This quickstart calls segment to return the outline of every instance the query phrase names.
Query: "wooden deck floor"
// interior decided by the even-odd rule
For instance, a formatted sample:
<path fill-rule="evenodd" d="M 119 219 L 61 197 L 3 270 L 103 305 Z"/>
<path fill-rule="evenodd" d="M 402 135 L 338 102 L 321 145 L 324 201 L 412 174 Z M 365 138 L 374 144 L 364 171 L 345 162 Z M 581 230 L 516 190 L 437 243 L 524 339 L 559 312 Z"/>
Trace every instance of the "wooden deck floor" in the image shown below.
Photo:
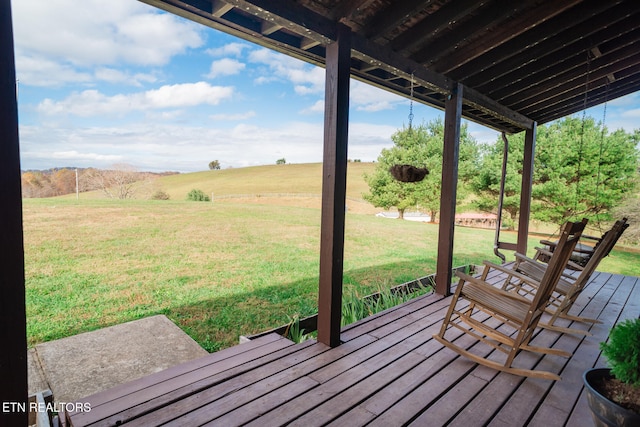
<path fill-rule="evenodd" d="M 439 328 L 450 299 L 434 295 L 425 296 L 344 328 L 342 335 L 343 344 L 333 349 L 313 341 L 295 344 L 276 335 L 270 335 L 102 392 L 82 400 L 91 405 L 91 412 L 67 414 L 70 425 L 181 426 L 217 426 L 248 425 L 264 427 L 280 425 L 385 426 L 474 426 L 478 425 L 505 426 L 583 426 L 592 424 L 582 386 L 582 372 L 590 367 L 603 365 L 598 344 L 605 339 L 611 326 L 622 319 L 640 317 L 640 286 L 637 278 L 596 272 L 571 312 L 601 319 L 603 323 L 594 325 L 574 324 L 575 328 L 590 329 L 592 336 L 585 337 L 540 330 L 533 342 L 573 352 L 573 357 L 541 356 L 523 352 L 516 359 L 519 366 L 540 368 L 561 374 L 562 380 L 557 382 L 518 377 L 477 365 L 445 348 L 431 337 Z M 458 343 L 479 352 L 488 352 L 472 341 L 460 337 Z"/>

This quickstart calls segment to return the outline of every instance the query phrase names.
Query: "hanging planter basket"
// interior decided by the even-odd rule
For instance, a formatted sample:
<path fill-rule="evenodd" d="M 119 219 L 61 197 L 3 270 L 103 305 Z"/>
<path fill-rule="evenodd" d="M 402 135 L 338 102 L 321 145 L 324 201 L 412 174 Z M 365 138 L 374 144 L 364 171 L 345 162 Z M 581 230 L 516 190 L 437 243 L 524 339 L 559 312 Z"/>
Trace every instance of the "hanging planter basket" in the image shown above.
<path fill-rule="evenodd" d="M 412 165 L 404 164 L 402 165 L 395 165 L 390 168 L 389 171 L 394 178 L 399 181 L 404 182 L 418 182 L 423 180 L 429 172 L 427 168 L 419 168 Z"/>

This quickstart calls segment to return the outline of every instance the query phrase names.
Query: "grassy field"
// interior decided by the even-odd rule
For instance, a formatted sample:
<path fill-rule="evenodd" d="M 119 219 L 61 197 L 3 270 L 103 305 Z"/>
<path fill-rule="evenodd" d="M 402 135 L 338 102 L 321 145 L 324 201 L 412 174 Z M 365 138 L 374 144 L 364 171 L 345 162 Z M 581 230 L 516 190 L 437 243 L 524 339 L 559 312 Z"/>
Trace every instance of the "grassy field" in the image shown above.
<path fill-rule="evenodd" d="M 230 199 L 212 203 L 183 201 L 181 197 L 168 201 L 120 201 L 81 198 L 29 199 L 24 201 L 24 221 L 27 291 L 28 336 L 30 345 L 155 314 L 165 314 L 210 352 L 235 344 L 239 335 L 256 333 L 286 323 L 295 315 L 306 316 L 316 312 L 320 223 L 320 209 L 303 199 L 259 198 L 253 201 Z M 344 274 L 345 292 L 363 295 L 434 272 L 436 260 L 437 225 L 385 219 L 351 211 L 347 214 Z M 484 259 L 493 259 L 493 231 L 457 227 L 454 265 L 478 264 Z M 298 180 L 277 175 L 273 178 L 266 175 L 242 192 L 231 184 L 246 182 L 240 174 L 227 182 L 228 194 L 247 193 L 282 192 L 283 186 L 308 189 L 312 183 L 297 186 Z M 602 270 L 640 276 L 637 254 L 615 251 L 601 265 Z M 175 196 L 196 187 L 206 191 L 211 190 L 189 173 L 180 176 L 163 178 L 162 186 Z M 293 169 L 296 164 L 267 168 L 272 170 Z M 227 175 L 220 171 L 209 171 L 202 176 Z M 190 181 L 181 185 L 179 177 Z M 538 241 L 532 238 L 530 248 Z"/>

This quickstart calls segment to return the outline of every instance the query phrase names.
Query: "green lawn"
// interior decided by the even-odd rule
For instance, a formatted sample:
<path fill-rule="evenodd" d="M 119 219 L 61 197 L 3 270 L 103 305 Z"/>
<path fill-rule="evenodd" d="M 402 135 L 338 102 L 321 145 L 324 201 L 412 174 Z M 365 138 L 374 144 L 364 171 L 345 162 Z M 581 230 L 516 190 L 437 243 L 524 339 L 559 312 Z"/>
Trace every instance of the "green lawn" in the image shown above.
<path fill-rule="evenodd" d="M 68 199 L 28 199 L 24 201 L 24 224 L 27 289 L 28 340 L 30 345 L 156 314 L 165 314 L 210 352 L 237 343 L 238 335 L 257 333 L 286 323 L 295 315 L 306 316 L 316 313 L 320 226 L 320 209 L 291 206 L 224 202 L 74 200 Z M 372 215 L 347 213 L 344 276 L 345 292 L 364 295 L 432 273 L 436 269 L 437 225 L 378 218 Z M 454 266 L 480 263 L 484 259 L 498 260 L 493 254 L 493 230 L 456 228 Z M 639 255 L 615 250 L 601 265 L 601 270 L 640 276 Z M 536 244 L 537 239 L 531 239 L 530 248 Z"/>

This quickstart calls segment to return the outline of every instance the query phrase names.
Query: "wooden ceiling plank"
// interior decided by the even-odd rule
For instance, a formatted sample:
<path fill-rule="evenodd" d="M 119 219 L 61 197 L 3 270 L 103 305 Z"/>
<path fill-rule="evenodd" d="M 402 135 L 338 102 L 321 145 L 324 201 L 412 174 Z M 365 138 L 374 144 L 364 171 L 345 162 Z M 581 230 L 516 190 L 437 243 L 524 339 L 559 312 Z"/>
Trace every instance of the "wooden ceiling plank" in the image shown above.
<path fill-rule="evenodd" d="M 567 59 L 577 52 L 582 52 L 590 47 L 595 43 L 599 45 L 621 37 L 628 33 L 639 29 L 640 25 L 637 16 L 631 15 L 619 21 L 613 20 L 615 25 L 608 26 L 603 29 L 603 25 L 597 25 L 598 21 L 602 24 L 602 18 L 586 21 L 578 26 L 567 30 L 567 34 L 563 35 L 561 41 L 547 40 L 521 52 L 503 61 L 498 62 L 487 68 L 464 78 L 467 84 L 481 91 L 485 91 L 489 94 L 495 81 L 500 80 L 500 88 L 502 89 L 523 79 L 533 75 Z"/>
<path fill-rule="evenodd" d="M 470 14 L 482 6 L 483 3 L 476 0 L 460 0 L 462 1 L 449 2 L 433 13 L 412 27 L 402 33 L 392 40 L 391 45 L 393 50 L 405 53 L 410 52 L 430 38 L 447 27 L 452 23 Z"/>
<path fill-rule="evenodd" d="M 586 40 L 576 46 L 570 46 L 558 55 L 558 61 L 547 67 L 541 70 L 534 70 L 533 67 L 526 67 L 517 75 L 522 77 L 514 82 L 501 80 L 503 86 L 488 94 L 494 99 L 500 100 L 508 96 L 517 94 L 527 90 L 534 86 L 546 81 L 555 80 L 557 76 L 584 65 L 586 62 L 586 56 L 585 51 L 590 48 L 587 44 L 592 40 Z M 633 55 L 637 50 L 637 45 L 640 40 L 640 29 L 615 39 L 615 50 L 605 50 L 605 53 L 610 56 L 603 60 L 595 62 L 597 64 L 609 61 L 614 57 L 622 57 Z M 604 43 L 600 45 L 604 48 L 608 44 Z"/>
<path fill-rule="evenodd" d="M 401 2 L 392 2 L 386 7 L 377 12 L 364 26 L 364 37 L 380 40 L 389 31 L 397 27 L 413 15 L 421 11 L 430 4 L 433 0 L 409 0 Z"/>
<path fill-rule="evenodd" d="M 590 108 L 640 90 L 640 77 L 635 76 L 635 78 L 618 81 L 610 86 L 608 90 L 604 87 L 600 88 L 597 92 L 591 94 L 587 99 L 586 107 Z M 585 105 L 583 94 L 550 107 L 538 110 L 535 114 L 539 123 L 544 123 L 564 117 L 577 112 L 582 111 Z"/>
<path fill-rule="evenodd" d="M 517 15 L 484 37 L 477 39 L 465 48 L 445 57 L 433 64 L 433 69 L 443 73 L 447 73 L 516 38 L 521 35 L 529 42 L 537 42 L 545 37 L 549 37 L 562 28 L 553 18 L 562 15 L 566 20 L 569 13 L 563 15 L 582 0 L 555 0 L 551 2 L 544 2 L 534 9 Z M 503 49 L 503 56 L 505 51 L 516 53 L 521 49 L 514 46 L 507 50 Z M 536 36 L 526 36 L 527 32 L 535 32 Z M 511 45 L 519 45 L 521 41 L 517 40 Z M 602 4 L 602 0 L 597 1 Z"/>
<path fill-rule="evenodd" d="M 438 59 L 449 55 L 455 50 L 480 34 L 484 34 L 489 27 L 507 22 L 512 16 L 524 7 L 528 2 L 524 1 L 515 2 L 507 0 L 497 0 L 494 2 L 489 2 L 488 6 L 478 11 L 478 15 L 456 27 L 455 31 L 442 32 L 444 34 L 421 46 L 419 50 L 409 56 L 414 60 L 420 63 L 429 64 L 434 62 Z"/>
<path fill-rule="evenodd" d="M 591 61 L 591 63 L 564 73 L 557 79 L 548 81 L 531 87 L 517 94 L 506 97 L 500 101 L 506 105 L 518 110 L 542 101 L 547 98 L 549 93 L 562 93 L 585 84 L 585 81 L 597 80 L 611 73 L 616 73 L 629 68 L 637 70 L 640 65 L 640 54 L 635 46 L 631 46 L 620 50 L 618 54 L 604 58 L 598 58 Z M 589 74 L 587 77 L 587 70 Z"/>
<path fill-rule="evenodd" d="M 374 0 L 342 0 L 332 9 L 331 14 L 331 19 L 334 21 L 342 22 L 346 23 L 351 20 L 354 15 L 362 8 L 367 7 Z"/>

